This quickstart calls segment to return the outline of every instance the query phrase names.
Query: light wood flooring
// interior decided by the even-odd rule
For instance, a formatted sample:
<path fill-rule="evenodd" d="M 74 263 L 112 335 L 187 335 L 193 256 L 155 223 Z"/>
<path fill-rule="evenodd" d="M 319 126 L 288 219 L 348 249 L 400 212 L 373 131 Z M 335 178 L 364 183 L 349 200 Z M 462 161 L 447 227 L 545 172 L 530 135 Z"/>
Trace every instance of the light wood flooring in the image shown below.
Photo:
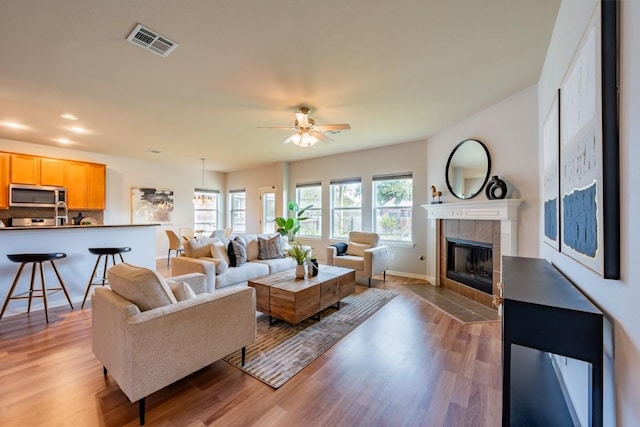
<path fill-rule="evenodd" d="M 396 290 L 399 295 L 277 391 L 223 361 L 219 361 L 147 397 L 147 426 L 495 426 L 501 424 L 501 357 L 500 322 L 464 325 L 434 307 L 406 288 L 403 284 L 427 284 L 423 281 L 387 275 L 387 281 L 372 280 L 372 286 Z M 47 326 L 41 311 L 7 317 L 0 320 L 0 426 L 138 426 L 138 404 L 129 402 L 110 376 L 103 377 L 101 366 L 91 351 L 91 310 L 85 306 L 84 310 L 59 307 L 50 310 L 50 322 Z M 158 271 L 167 276 L 166 263 L 158 262 Z"/>

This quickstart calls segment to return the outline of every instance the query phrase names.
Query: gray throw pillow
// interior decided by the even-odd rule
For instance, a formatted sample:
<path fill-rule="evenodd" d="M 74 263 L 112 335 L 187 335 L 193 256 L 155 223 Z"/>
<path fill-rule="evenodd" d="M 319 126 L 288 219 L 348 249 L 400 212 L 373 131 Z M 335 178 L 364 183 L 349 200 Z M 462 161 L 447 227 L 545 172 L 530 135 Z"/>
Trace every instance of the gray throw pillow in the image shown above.
<path fill-rule="evenodd" d="M 259 252 L 258 259 L 265 260 L 269 259 L 284 258 L 285 256 L 281 248 L 281 235 L 277 235 L 271 238 L 265 239 L 261 237 L 258 237 Z"/>
<path fill-rule="evenodd" d="M 238 238 L 230 241 L 228 248 L 228 254 L 230 262 L 229 265 L 232 267 L 238 267 L 246 263 L 247 259 L 247 255 L 246 248 L 243 242 Z"/>

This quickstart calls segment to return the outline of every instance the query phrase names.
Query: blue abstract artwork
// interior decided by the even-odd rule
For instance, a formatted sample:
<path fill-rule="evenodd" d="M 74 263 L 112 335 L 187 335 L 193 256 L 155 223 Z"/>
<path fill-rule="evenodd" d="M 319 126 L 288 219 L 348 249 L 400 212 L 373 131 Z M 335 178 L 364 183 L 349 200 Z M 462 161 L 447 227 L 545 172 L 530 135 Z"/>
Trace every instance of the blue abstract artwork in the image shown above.
<path fill-rule="evenodd" d="M 558 202 L 557 198 L 553 198 L 544 202 L 544 232 L 546 237 L 552 241 L 556 241 L 558 236 L 558 225 L 557 216 Z"/>
<path fill-rule="evenodd" d="M 584 189 L 576 190 L 563 197 L 563 220 L 564 224 L 563 233 L 563 239 L 564 243 L 575 251 L 591 258 L 595 258 L 598 247 L 598 229 L 597 206 L 596 196 L 597 194 L 597 185 L 595 181 L 592 185 Z"/>

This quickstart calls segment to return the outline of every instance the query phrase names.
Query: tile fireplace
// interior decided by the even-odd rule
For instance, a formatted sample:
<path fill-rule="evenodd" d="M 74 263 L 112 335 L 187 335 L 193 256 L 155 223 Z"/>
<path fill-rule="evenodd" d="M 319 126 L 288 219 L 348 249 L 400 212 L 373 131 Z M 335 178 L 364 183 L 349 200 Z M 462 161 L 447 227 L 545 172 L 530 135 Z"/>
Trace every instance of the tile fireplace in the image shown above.
<path fill-rule="evenodd" d="M 501 280 L 501 255 L 517 256 L 518 242 L 518 209 L 522 199 L 506 199 L 505 200 L 469 201 L 436 205 L 422 205 L 427 210 L 428 222 L 427 248 L 428 252 L 427 276 L 433 285 L 446 287 L 471 299 L 493 308 L 492 295 L 498 293 L 497 285 Z"/>

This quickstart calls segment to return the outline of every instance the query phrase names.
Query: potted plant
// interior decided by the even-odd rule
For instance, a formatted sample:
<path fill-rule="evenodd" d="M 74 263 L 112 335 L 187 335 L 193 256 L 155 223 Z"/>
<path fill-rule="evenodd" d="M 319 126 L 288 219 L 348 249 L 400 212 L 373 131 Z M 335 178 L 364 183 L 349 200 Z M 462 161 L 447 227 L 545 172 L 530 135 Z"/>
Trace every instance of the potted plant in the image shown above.
<path fill-rule="evenodd" d="M 275 220 L 277 226 L 276 231 L 283 236 L 287 236 L 289 242 L 293 242 L 297 233 L 300 231 L 300 222 L 309 218 L 302 215 L 308 209 L 313 207 L 313 204 L 300 209 L 299 205 L 294 201 L 290 201 L 287 206 L 289 211 L 291 214 L 288 218 L 280 217 L 276 217 Z"/>
<path fill-rule="evenodd" d="M 295 259 L 297 264 L 296 269 L 296 278 L 303 278 L 305 273 L 305 268 L 304 263 L 309 257 L 311 252 L 311 248 L 306 246 L 301 245 L 297 242 L 294 241 L 291 246 L 291 249 L 287 250 L 287 255 Z"/>

